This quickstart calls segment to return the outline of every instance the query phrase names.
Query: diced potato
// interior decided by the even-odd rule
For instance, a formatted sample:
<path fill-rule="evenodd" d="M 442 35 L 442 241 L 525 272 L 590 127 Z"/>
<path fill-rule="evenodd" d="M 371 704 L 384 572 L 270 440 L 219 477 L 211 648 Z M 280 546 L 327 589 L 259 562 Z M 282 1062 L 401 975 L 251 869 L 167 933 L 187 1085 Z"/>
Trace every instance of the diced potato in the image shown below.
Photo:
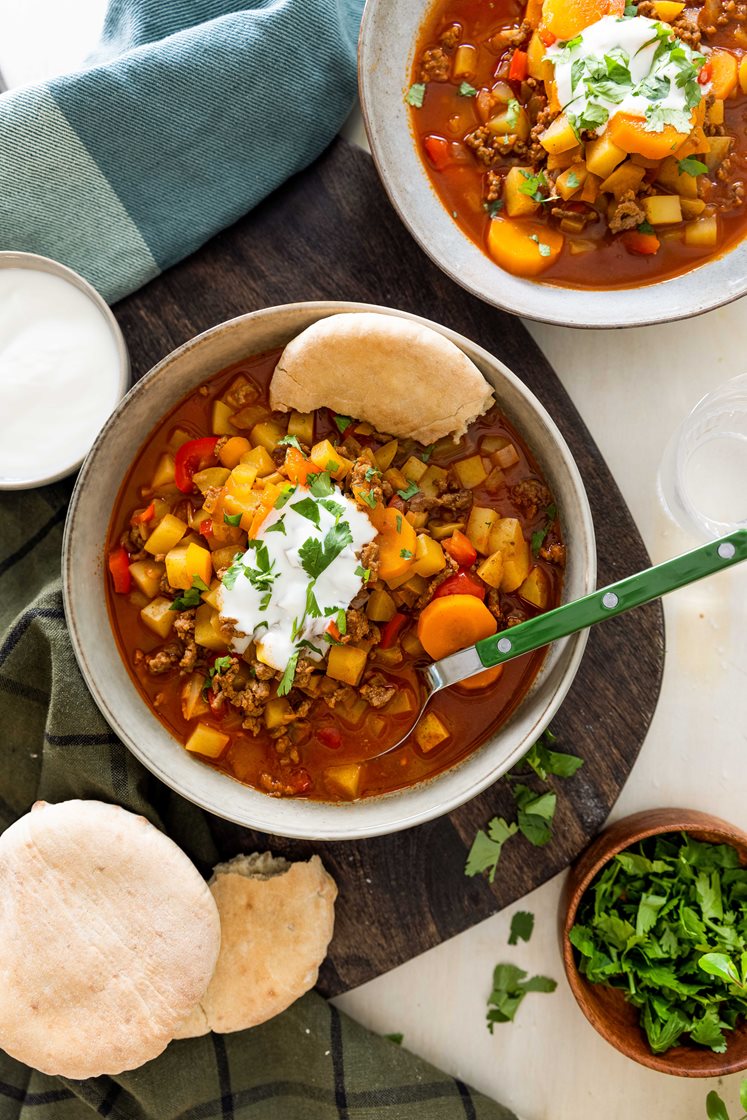
<path fill-rule="evenodd" d="M 509 217 L 519 217 L 535 214 L 539 208 L 540 203 L 522 189 L 526 187 L 528 180 L 533 175 L 532 168 L 523 168 L 517 166 L 510 169 L 505 179 L 503 194 L 505 210 Z"/>
<path fill-rule="evenodd" d="M 219 459 L 223 467 L 227 468 L 231 470 L 240 462 L 243 455 L 251 451 L 251 445 L 248 439 L 242 436 L 233 436 L 224 444 L 219 453 Z"/>
<path fill-rule="evenodd" d="M 204 603 L 196 610 L 194 639 L 197 644 L 214 651 L 224 651 L 227 645 L 226 640 L 218 628 L 219 614 L 208 604 Z"/>
<path fill-rule="evenodd" d="M 380 448 L 374 454 L 375 461 L 378 469 L 385 472 L 392 464 L 398 450 L 398 440 L 394 439 L 389 441 Z"/>
<path fill-rule="evenodd" d="M 331 790 L 352 800 L 356 799 L 359 794 L 362 766 L 356 762 L 329 767 L 324 770 L 324 779 L 326 784 Z"/>
<path fill-rule="evenodd" d="M 528 116 L 524 107 L 513 105 L 501 109 L 486 122 L 486 126 L 493 134 L 507 138 L 504 142 L 508 143 L 508 137 L 516 137 L 521 140 L 525 140 L 529 137 L 530 125 Z"/>
<path fill-rule="evenodd" d="M 200 721 L 195 729 L 185 744 L 186 750 L 203 755 L 207 757 L 216 758 L 222 754 L 230 739 L 228 735 Z"/>
<path fill-rule="evenodd" d="M 539 565 L 535 565 L 527 577 L 518 588 L 518 593 L 521 598 L 538 609 L 543 610 L 547 609 L 549 602 L 550 585 L 549 578 L 544 570 Z"/>
<path fill-rule="evenodd" d="M 673 154 L 678 160 L 693 155 L 699 156 L 706 154 L 710 150 L 711 138 L 707 137 L 702 127 L 698 125 L 693 129 L 689 135 L 679 146 Z M 705 114 L 705 98 L 699 104 L 698 108 L 702 108 Z"/>
<path fill-rule="evenodd" d="M 176 428 L 170 433 L 168 446 L 173 455 L 185 443 L 193 439 L 195 436 L 180 428 Z"/>
<path fill-rule="evenodd" d="M 190 586 L 195 577 L 199 578 L 204 584 L 209 585 L 212 577 L 212 560 L 210 552 L 196 543 L 190 543 L 187 548 L 186 561 L 187 574 L 190 578 Z"/>
<path fill-rule="evenodd" d="M 701 199 L 690 199 L 682 198 L 681 205 L 683 219 L 690 220 L 697 218 L 702 214 L 706 207 L 705 201 Z"/>
<path fill-rule="evenodd" d="M 251 442 L 256 446 L 263 446 L 268 452 L 272 452 L 286 433 L 279 423 L 273 420 L 266 420 L 254 425 L 250 434 Z"/>
<path fill-rule="evenodd" d="M 647 221 L 653 226 L 677 223 L 683 220 L 679 195 L 651 195 L 643 197 L 642 202 Z"/>
<path fill-rule="evenodd" d="M 547 159 L 547 170 L 566 170 L 576 163 L 582 162 L 584 153 L 581 144 L 577 144 L 577 146 L 560 153 L 548 154 Z"/>
<path fill-rule="evenodd" d="M 146 559 L 136 561 L 128 566 L 133 580 L 138 589 L 150 600 L 158 595 L 161 579 L 165 570 L 165 565 L 161 562 Z"/>
<path fill-rule="evenodd" d="M 256 508 L 259 503 L 257 499 L 257 492 L 253 489 L 256 478 L 256 467 L 249 463 L 240 462 L 231 472 L 225 484 L 225 489 L 222 500 L 225 511 L 230 515 L 243 514 L 251 511 Z"/>
<path fill-rule="evenodd" d="M 488 552 L 491 553 L 499 549 L 509 554 L 513 553 L 520 547 L 524 539 L 520 522 L 515 518 L 506 517 L 495 520 L 491 527 Z"/>
<path fill-rule="evenodd" d="M 181 691 L 181 706 L 184 719 L 189 720 L 207 714 L 210 709 L 208 704 L 203 695 L 203 690 L 206 679 L 201 673 L 193 673 L 184 684 Z"/>
<path fill-rule="evenodd" d="M 428 522 L 429 516 L 427 512 L 414 512 L 410 510 L 405 515 L 408 521 L 416 530 L 424 528 Z"/>
<path fill-rule="evenodd" d="M 243 551 L 234 545 L 229 545 L 213 551 L 212 556 L 213 565 L 215 570 L 230 566 L 237 554 Z"/>
<path fill-rule="evenodd" d="M 496 465 L 492 469 L 489 474 L 484 483 L 484 488 L 494 494 L 506 485 L 506 481 L 505 474 L 502 468 Z"/>
<path fill-rule="evenodd" d="M 568 150 L 578 145 L 578 139 L 568 118 L 562 112 L 539 137 L 540 143 L 548 153 L 555 154 Z"/>
<path fill-rule="evenodd" d="M 405 688 L 400 688 L 386 705 L 383 710 L 387 715 L 404 715 L 414 711 L 416 706 L 413 696 L 409 689 Z"/>
<path fill-rule="evenodd" d="M 487 555 L 494 550 L 490 545 L 491 531 L 500 518 L 497 511 L 488 507 L 473 506 L 467 522 L 466 534 L 474 547 L 478 552 Z"/>
<path fill-rule="evenodd" d="M 665 22 L 672 22 L 685 9 L 685 3 L 677 0 L 653 0 L 653 6 L 655 10 L 657 18 Z"/>
<path fill-rule="evenodd" d="M 529 574 L 531 564 L 529 546 L 523 535 L 520 522 L 514 518 L 502 518 L 493 525 L 490 533 L 489 548 L 490 553 L 500 550 L 503 554 L 503 571 L 500 589 L 508 592 L 516 590 Z"/>
<path fill-rule="evenodd" d="M 151 483 L 151 489 L 156 490 L 174 483 L 175 479 L 175 468 L 174 457 L 166 453 L 161 455 L 157 463 Z"/>
<path fill-rule="evenodd" d="M 668 190 L 677 194 L 682 198 L 695 199 L 698 195 L 698 186 L 696 176 L 685 173 L 680 173 L 679 169 L 678 160 L 673 157 L 669 157 L 662 162 L 657 173 L 656 182 Z"/>
<path fill-rule="evenodd" d="M 240 462 L 255 467 L 257 475 L 259 479 L 275 472 L 275 463 L 265 447 L 259 446 L 249 451 L 245 452 L 240 458 Z"/>
<path fill-rule="evenodd" d="M 386 622 L 390 620 L 396 612 L 396 607 L 393 599 L 389 592 L 383 589 L 374 589 L 369 596 L 366 606 L 366 614 L 372 621 L 379 622 Z"/>
<path fill-rule="evenodd" d="M 477 568 L 477 573 L 486 583 L 495 588 L 500 588 L 502 580 L 503 572 L 504 556 L 503 552 L 499 549 L 488 556 Z"/>
<path fill-rule="evenodd" d="M 213 402 L 212 413 L 212 431 L 214 435 L 232 435 L 236 434 L 236 430 L 231 421 L 233 409 L 222 400 L 217 400 Z"/>
<path fill-rule="evenodd" d="M 586 144 L 586 161 L 587 170 L 604 181 L 612 172 L 625 158 L 626 152 L 611 141 L 607 131 L 597 139 Z"/>
<path fill-rule="evenodd" d="M 314 437 L 314 417 L 313 413 L 301 413 L 295 410 L 291 412 L 288 424 L 288 435 L 294 436 L 302 443 L 310 447 L 313 443 Z"/>
<path fill-rule="evenodd" d="M 713 126 L 723 125 L 725 117 L 725 107 L 723 99 L 715 99 L 711 105 L 707 109 L 707 115 L 708 123 Z"/>
<path fill-rule="evenodd" d="M 425 656 L 425 651 L 418 637 L 415 629 L 412 628 L 405 631 L 401 639 L 401 646 L 405 653 L 411 657 L 418 658 Z"/>
<path fill-rule="evenodd" d="M 406 480 L 418 483 L 427 470 L 427 465 L 414 456 L 410 456 L 401 468 Z"/>
<path fill-rule="evenodd" d="M 144 548 L 153 555 L 166 553 L 178 543 L 187 531 L 188 527 L 186 523 L 172 514 L 166 514 L 145 542 Z"/>
<path fill-rule="evenodd" d="M 331 646 L 328 657 L 327 676 L 355 687 L 359 682 L 365 669 L 368 654 L 365 650 L 349 645 Z"/>
<path fill-rule="evenodd" d="M 519 462 L 519 455 L 513 443 L 506 443 L 508 444 L 491 455 L 491 461 L 503 470 L 509 469 Z"/>
<path fill-rule="evenodd" d="M 167 638 L 171 630 L 176 617 L 176 612 L 171 610 L 172 602 L 165 597 L 159 596 L 151 601 L 147 606 L 141 609 L 140 616 L 146 626 L 163 639 Z"/>
<path fill-rule="evenodd" d="M 738 74 L 739 78 L 739 84 L 742 92 L 747 94 L 747 54 L 740 61 Z"/>
<path fill-rule="evenodd" d="M 211 581 L 209 591 L 201 593 L 201 597 L 202 601 L 208 604 L 217 611 L 221 608 L 220 595 L 219 595 L 222 585 L 218 578 Z"/>
<path fill-rule="evenodd" d="M 338 480 L 343 480 L 353 466 L 352 462 L 341 455 L 338 449 L 333 446 L 329 440 L 326 439 L 317 443 L 311 448 L 310 459 L 320 471 L 329 472 L 331 476 Z"/>
<path fill-rule="evenodd" d="M 369 706 L 365 700 L 360 698 L 350 704 L 340 705 L 336 708 L 337 717 L 345 726 L 354 727 L 360 724 L 370 710 Z M 400 651 L 383 651 L 387 653 Z"/>
<path fill-rule="evenodd" d="M 187 576 L 186 560 L 188 545 L 183 543 L 176 546 L 167 553 L 165 559 L 166 572 L 169 584 L 173 587 L 183 589 L 191 587 L 191 580 Z"/>
<path fill-rule="evenodd" d="M 265 406 L 256 404 L 251 404 L 243 407 L 231 415 L 231 422 L 234 428 L 244 431 L 252 429 L 256 425 L 266 419 L 268 415 L 268 410 Z"/>
<path fill-rule="evenodd" d="M 477 61 L 477 50 L 474 45 L 461 43 L 457 48 L 455 52 L 452 73 L 453 78 L 473 77 L 476 73 Z"/>
<path fill-rule="evenodd" d="M 711 78 L 711 94 L 718 99 L 722 99 L 732 96 L 738 85 L 738 60 L 735 55 L 728 50 L 720 48 L 714 48 L 709 55 L 709 61 L 712 69 Z"/>
<path fill-rule="evenodd" d="M 423 594 L 427 588 L 428 584 L 427 579 L 418 573 L 415 573 L 410 576 L 403 588 L 412 594 L 416 598 Z"/>
<path fill-rule="evenodd" d="M 384 478 L 391 485 L 394 490 L 406 489 L 409 484 L 402 471 L 397 468 L 391 467 L 384 472 Z"/>
<path fill-rule="evenodd" d="M 698 218 L 693 221 L 687 222 L 684 228 L 684 240 L 686 245 L 703 249 L 714 248 L 718 241 L 718 222 L 716 214 Z"/>
<path fill-rule="evenodd" d="M 461 486 L 467 489 L 473 489 L 481 485 L 486 478 L 488 473 L 485 469 L 481 456 L 475 455 L 467 458 L 458 460 L 454 463 L 453 468 L 459 480 Z"/>
<path fill-rule="evenodd" d="M 489 456 L 495 452 L 503 449 L 509 445 L 511 441 L 507 437 L 495 436 L 484 436 L 480 442 L 480 452 Z"/>
<path fill-rule="evenodd" d="M 555 182 L 555 188 L 558 194 L 565 200 L 572 198 L 583 186 L 588 173 L 584 163 L 577 163 L 572 165 L 558 176 Z"/>
<path fill-rule="evenodd" d="M 442 546 L 428 534 L 422 533 L 418 535 L 413 566 L 413 570 L 416 574 L 427 578 L 436 574 L 447 565 Z"/>
<path fill-rule="evenodd" d="M 633 153 L 630 158 L 632 163 L 645 169 L 651 169 L 658 168 L 661 162 L 661 160 L 649 158 L 638 153 Z"/>
<path fill-rule="evenodd" d="M 543 5 L 543 0 L 528 0 L 524 15 L 524 21 L 531 27 L 536 29 L 539 25 L 542 17 Z"/>
<path fill-rule="evenodd" d="M 289 702 L 286 697 L 277 697 L 268 701 L 264 710 L 264 719 L 265 725 L 268 730 L 272 730 L 285 725 L 293 719 L 293 710 Z"/>
<path fill-rule="evenodd" d="M 530 77 L 538 81 L 544 81 L 548 74 L 548 68 L 545 60 L 546 48 L 540 37 L 536 29 L 532 35 L 527 50 L 527 58 L 528 72 Z"/>
<path fill-rule="evenodd" d="M 590 204 L 594 204 L 598 198 L 599 192 L 599 187 L 601 180 L 599 176 L 589 172 L 586 177 L 579 199 Z"/>
<path fill-rule="evenodd" d="M 612 193 L 617 201 L 628 191 L 637 191 L 645 175 L 645 169 L 627 161 L 617 168 L 599 184 L 599 193 Z"/>
<path fill-rule="evenodd" d="M 208 489 L 222 487 L 228 479 L 231 472 L 227 467 L 213 467 L 197 472 L 193 476 L 193 482 L 204 495 Z"/>
<path fill-rule="evenodd" d="M 431 523 L 429 527 L 430 534 L 434 537 L 435 540 L 440 541 L 452 536 L 455 531 L 465 529 L 465 521 L 452 521 L 454 522 L 436 523 Z"/>
<path fill-rule="evenodd" d="M 729 154 L 732 143 L 732 138 L 728 136 L 716 136 L 710 138 L 710 150 L 704 154 L 703 159 L 710 172 L 715 171 Z"/>
<path fill-rule="evenodd" d="M 414 736 L 420 750 L 427 753 L 450 737 L 449 731 L 435 714 L 427 711 L 422 717 L 415 729 Z"/>
<path fill-rule="evenodd" d="M 419 485 L 421 492 L 428 497 L 436 497 L 438 493 L 438 488 L 446 482 L 448 476 L 448 472 L 442 468 L 434 465 L 429 465 L 426 471 L 420 480 Z"/>

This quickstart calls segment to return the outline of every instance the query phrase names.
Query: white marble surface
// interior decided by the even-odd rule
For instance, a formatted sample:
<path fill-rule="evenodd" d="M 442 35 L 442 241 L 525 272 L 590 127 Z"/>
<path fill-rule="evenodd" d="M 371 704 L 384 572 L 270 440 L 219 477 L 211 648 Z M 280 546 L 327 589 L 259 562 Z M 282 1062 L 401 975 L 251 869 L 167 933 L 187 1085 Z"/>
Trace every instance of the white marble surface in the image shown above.
<path fill-rule="evenodd" d="M 704 1100 L 713 1083 L 672 1078 L 639 1068 L 609 1048 L 585 1021 L 564 984 L 555 931 L 556 911 L 562 877 L 558 877 L 503 913 L 336 1001 L 342 1008 L 378 1032 L 403 1031 L 406 1046 L 515 1108 L 524 1120 L 655 1120 L 695 1120 L 705 1115 Z M 747 321 L 744 301 L 689 323 L 611 333 L 527 324 L 555 368 L 612 469 L 655 562 L 693 545 L 664 515 L 655 497 L 656 470 L 669 434 L 699 397 L 746 367 Z M 658 805 L 684 805 L 710 810 L 744 826 L 747 747 L 747 570 L 735 570 L 680 592 L 666 601 L 667 658 L 661 698 L 647 741 L 612 816 Z M 28 0 L 0 5 L 0 68 L 9 84 L 19 84 L 74 67 L 96 41 L 106 1 Z M 492 1037 L 485 1028 L 484 1012 L 494 964 L 512 960 L 522 967 L 554 976 L 560 983 L 555 994 L 528 996 L 514 1024 L 497 1027 Z M 518 907 L 535 912 L 537 928 L 529 945 L 506 946 L 511 914 Z M 733 1076 L 720 1089 L 736 1109 L 738 1077 Z M 344 132 L 354 139 L 362 139 L 359 115 L 354 114 Z"/>

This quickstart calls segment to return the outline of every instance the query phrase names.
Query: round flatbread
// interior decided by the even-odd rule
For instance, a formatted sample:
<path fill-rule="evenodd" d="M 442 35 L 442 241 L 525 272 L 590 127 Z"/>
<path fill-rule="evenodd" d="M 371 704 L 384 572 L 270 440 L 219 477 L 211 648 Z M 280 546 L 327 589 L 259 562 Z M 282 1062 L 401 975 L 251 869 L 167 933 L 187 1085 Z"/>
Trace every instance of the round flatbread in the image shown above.
<path fill-rule="evenodd" d="M 204 996 L 174 1036 L 181 1039 L 213 1031 L 226 1033 L 254 1027 L 283 1011 L 314 985 L 333 933 L 336 886 L 316 855 L 307 862 L 291 863 L 270 853 L 243 855 L 216 867 L 210 886 L 221 918 L 222 942 L 216 970 Z"/>
<path fill-rule="evenodd" d="M 469 424 L 493 404 L 493 391 L 478 368 L 453 342 L 431 328 L 404 318 L 372 312 L 341 313 L 319 320 L 292 340 L 285 348 L 278 361 L 269 387 L 272 410 L 308 412 L 325 406 L 340 414 L 370 423 L 379 432 L 430 444 L 445 436 L 462 437 Z"/>
<path fill-rule="evenodd" d="M 215 966 L 220 944 L 220 924 L 216 906 L 207 885 L 182 850 L 141 816 L 102 802 L 73 800 L 54 805 L 41 802 L 0 836 L 0 1046 L 15 1058 L 43 1073 L 81 1079 L 133 1069 L 162 1053 L 178 1025 L 204 993 Z"/>

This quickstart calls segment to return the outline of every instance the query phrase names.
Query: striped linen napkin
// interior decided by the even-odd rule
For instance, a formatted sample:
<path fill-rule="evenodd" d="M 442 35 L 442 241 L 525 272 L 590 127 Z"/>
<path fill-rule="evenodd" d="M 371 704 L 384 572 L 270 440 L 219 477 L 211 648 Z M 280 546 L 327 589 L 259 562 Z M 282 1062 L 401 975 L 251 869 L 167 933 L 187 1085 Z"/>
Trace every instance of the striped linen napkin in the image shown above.
<path fill-rule="evenodd" d="M 242 216 L 289 176 L 307 166 L 333 138 L 353 104 L 356 87 L 356 45 L 362 0 L 110 0 L 101 44 L 82 71 L 0 94 L 0 249 L 33 252 L 51 257 L 82 273 L 110 303 L 136 289 Z"/>

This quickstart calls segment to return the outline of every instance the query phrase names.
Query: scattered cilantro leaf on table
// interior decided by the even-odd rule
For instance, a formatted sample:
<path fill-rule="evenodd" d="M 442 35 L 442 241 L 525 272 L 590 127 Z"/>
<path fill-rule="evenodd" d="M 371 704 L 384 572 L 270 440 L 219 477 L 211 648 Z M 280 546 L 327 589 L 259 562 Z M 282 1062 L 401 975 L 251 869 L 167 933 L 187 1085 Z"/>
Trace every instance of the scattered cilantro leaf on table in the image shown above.
<path fill-rule="evenodd" d="M 495 1024 L 512 1021 L 526 995 L 532 992 L 547 993 L 555 992 L 557 982 L 545 976 L 536 975 L 527 980 L 527 973 L 516 965 L 503 963 L 496 966 L 493 975 L 493 990 L 488 998 L 487 1025 L 492 1034 Z"/>
<path fill-rule="evenodd" d="M 517 911 L 512 917 L 508 945 L 516 945 L 520 939 L 528 943 L 533 933 L 534 925 L 534 917 L 533 913 L 525 911 Z"/>
<path fill-rule="evenodd" d="M 401 1045 L 403 1041 L 404 1035 L 398 1032 L 394 1032 L 385 1035 L 384 1037 L 388 1040 L 396 1045 Z"/>
<path fill-rule="evenodd" d="M 730 1116 L 725 1103 L 718 1093 L 714 1089 L 708 1093 L 706 1100 L 706 1114 L 709 1120 L 730 1120 Z M 742 1112 L 747 1114 L 747 1078 L 743 1078 L 740 1084 L 739 1097 Z M 747 1115 L 743 1115 L 739 1120 L 747 1120 Z"/>
<path fill-rule="evenodd" d="M 489 870 L 489 882 L 493 882 L 504 843 L 518 832 L 518 825 L 514 823 L 509 824 L 502 818 L 492 818 L 487 827 L 487 831 L 478 830 L 467 858 L 465 873 L 469 878 Z"/>

